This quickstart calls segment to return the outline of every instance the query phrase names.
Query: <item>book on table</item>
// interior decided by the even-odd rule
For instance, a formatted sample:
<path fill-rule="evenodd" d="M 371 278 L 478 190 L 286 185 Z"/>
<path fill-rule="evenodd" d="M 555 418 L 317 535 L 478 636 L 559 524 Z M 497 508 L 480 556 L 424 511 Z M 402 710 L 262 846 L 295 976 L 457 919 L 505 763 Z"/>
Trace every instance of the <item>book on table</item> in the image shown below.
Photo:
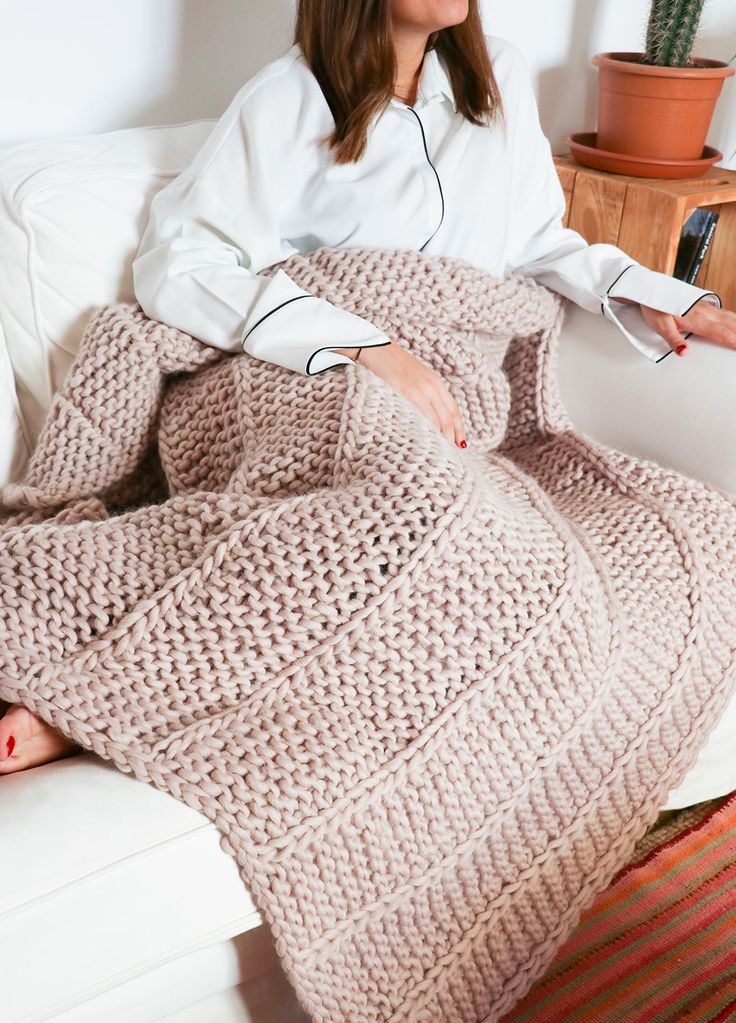
<path fill-rule="evenodd" d="M 714 233 L 719 216 L 717 211 L 698 208 L 692 213 L 683 226 L 677 253 L 673 276 L 694 285 L 701 268 Z"/>

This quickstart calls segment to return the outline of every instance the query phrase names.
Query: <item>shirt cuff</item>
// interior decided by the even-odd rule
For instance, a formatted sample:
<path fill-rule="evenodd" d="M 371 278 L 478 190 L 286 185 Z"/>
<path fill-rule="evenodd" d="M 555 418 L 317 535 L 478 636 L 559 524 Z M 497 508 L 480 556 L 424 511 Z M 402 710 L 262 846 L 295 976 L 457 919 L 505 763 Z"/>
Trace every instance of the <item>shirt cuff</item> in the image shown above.
<path fill-rule="evenodd" d="M 617 296 L 622 297 L 677 316 L 684 316 L 698 301 L 705 300 L 722 308 L 722 298 L 715 293 L 633 262 L 616 276 L 604 296 L 601 308 L 603 315 L 617 325 L 633 346 L 652 361 L 659 362 L 673 351 L 670 345 L 645 321 L 639 304 L 629 305 L 616 300 Z M 684 336 L 691 337 L 692 331 Z"/>
<path fill-rule="evenodd" d="M 241 341 L 243 349 L 254 357 L 280 365 L 305 375 L 315 375 L 335 366 L 352 362 L 350 358 L 330 350 L 334 347 L 343 348 L 356 348 L 385 346 L 391 343 L 389 338 L 369 321 L 351 312 L 300 288 L 282 269 L 272 276 L 273 284 L 251 310 Z M 283 298 L 278 304 L 274 304 L 274 297 Z"/>

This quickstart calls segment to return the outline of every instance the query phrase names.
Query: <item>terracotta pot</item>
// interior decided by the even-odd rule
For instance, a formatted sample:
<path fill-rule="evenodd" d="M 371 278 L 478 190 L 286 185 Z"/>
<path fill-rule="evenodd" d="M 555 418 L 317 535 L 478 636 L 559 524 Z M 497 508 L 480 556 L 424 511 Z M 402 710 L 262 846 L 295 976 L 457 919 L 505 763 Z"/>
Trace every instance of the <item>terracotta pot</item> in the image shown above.
<path fill-rule="evenodd" d="M 633 52 L 608 52 L 595 54 L 591 62 L 599 68 L 597 144 L 602 149 L 625 154 L 669 160 L 694 160 L 702 156 L 714 109 L 725 79 L 734 74 L 736 69 L 724 62 L 706 58 L 692 58 L 698 66 L 668 67 L 643 63 L 644 54 Z"/>

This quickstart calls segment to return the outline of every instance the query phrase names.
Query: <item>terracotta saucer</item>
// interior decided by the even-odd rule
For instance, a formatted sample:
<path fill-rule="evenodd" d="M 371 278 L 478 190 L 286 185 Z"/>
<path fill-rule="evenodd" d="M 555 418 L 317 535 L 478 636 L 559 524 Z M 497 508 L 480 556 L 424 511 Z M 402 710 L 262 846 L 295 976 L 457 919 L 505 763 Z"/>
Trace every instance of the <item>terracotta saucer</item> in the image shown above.
<path fill-rule="evenodd" d="M 564 135 L 564 141 L 569 147 L 576 161 L 580 164 L 613 173 L 644 177 L 677 179 L 682 178 L 692 178 L 704 174 L 708 168 L 723 158 L 723 154 L 713 147 L 705 145 L 701 159 L 685 160 L 664 160 L 618 153 L 597 149 L 597 132 L 580 132 Z"/>

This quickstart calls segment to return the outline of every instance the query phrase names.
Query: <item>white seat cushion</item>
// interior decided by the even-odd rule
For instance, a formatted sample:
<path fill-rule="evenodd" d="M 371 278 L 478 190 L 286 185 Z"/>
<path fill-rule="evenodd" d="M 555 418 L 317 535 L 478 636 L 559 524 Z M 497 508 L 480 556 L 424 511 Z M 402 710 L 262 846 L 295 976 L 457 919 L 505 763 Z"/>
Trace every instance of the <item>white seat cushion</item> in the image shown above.
<path fill-rule="evenodd" d="M 56 1023 L 206 1023 L 309 1023 L 309 1017 L 300 1006 L 295 992 L 282 969 L 267 925 L 263 924 L 234 938 L 221 941 L 159 964 L 60 1013 L 43 1019 Z"/>
<path fill-rule="evenodd" d="M 86 753 L 0 779 L 0 877 L 0 961 L 2 965 L 2 1018 L 20 1023 L 49 1019 L 174 959 L 259 926 L 262 920 L 230 854 L 221 849 L 219 832 L 203 815 L 149 784 L 123 773 L 94 754 Z"/>

